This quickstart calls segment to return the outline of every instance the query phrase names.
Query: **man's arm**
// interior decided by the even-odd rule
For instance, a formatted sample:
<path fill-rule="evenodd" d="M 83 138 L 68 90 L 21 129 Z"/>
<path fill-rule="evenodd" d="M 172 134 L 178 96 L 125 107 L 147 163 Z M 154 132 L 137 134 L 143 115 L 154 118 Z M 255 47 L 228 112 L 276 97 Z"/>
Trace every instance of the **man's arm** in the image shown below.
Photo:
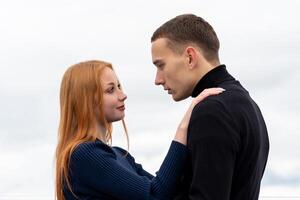
<path fill-rule="evenodd" d="M 199 200 L 203 199 L 214 200 L 228 200 L 230 197 L 231 187 L 235 164 L 236 155 L 238 151 L 239 143 L 239 139 L 237 139 L 238 134 L 233 125 L 233 121 L 223 104 L 222 104 L 216 100 L 211 99 L 200 103 L 195 107 L 192 115 L 189 128 L 188 145 L 191 155 L 192 169 L 193 173 L 189 193 L 189 198 L 193 200 Z"/>

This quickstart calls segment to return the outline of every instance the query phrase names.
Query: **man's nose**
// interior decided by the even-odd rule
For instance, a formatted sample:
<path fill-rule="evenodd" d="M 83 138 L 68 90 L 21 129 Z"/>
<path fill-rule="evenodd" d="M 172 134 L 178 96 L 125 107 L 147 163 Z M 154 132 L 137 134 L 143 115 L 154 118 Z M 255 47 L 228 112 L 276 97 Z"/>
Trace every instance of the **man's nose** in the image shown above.
<path fill-rule="evenodd" d="M 157 71 L 155 79 L 155 85 L 160 85 L 164 83 L 163 77 L 162 76 L 160 72 L 158 71 Z"/>

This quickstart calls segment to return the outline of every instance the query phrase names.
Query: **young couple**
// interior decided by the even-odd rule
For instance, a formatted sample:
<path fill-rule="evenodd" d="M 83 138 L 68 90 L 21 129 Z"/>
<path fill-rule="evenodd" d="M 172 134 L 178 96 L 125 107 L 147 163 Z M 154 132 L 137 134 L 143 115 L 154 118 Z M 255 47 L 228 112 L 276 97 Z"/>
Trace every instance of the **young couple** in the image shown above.
<path fill-rule="evenodd" d="M 111 64 L 103 61 L 88 61 L 79 63 L 72 66 L 65 72 L 61 85 L 60 96 L 60 113 L 59 136 L 56 152 L 56 198 L 60 200 L 83 199 L 97 199 L 106 200 L 113 199 L 136 200 L 151 199 L 204 200 L 258 200 L 260 185 L 268 157 L 269 143 L 266 126 L 262 115 L 258 107 L 249 94 L 236 79 L 229 74 L 225 65 L 221 65 L 218 57 L 219 42 L 216 34 L 212 27 L 202 18 L 191 14 L 186 14 L 175 17 L 158 28 L 154 33 L 151 39 L 152 47 L 152 62 L 157 68 L 155 80 L 155 85 L 162 85 L 175 101 L 181 101 L 191 96 L 195 97 L 178 127 L 168 152 L 155 177 L 143 169 L 125 149 L 111 146 L 112 128 L 112 123 L 122 120 L 126 135 L 127 131 L 124 121 L 125 101 L 126 97 Z"/>

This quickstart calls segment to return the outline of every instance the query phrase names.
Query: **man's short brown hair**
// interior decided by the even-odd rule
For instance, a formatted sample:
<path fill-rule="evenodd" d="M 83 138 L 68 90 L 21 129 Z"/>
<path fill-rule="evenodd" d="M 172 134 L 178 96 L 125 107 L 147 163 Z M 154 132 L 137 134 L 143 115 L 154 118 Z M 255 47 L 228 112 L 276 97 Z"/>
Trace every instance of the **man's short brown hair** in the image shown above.
<path fill-rule="evenodd" d="M 151 43 L 160 38 L 164 38 L 168 39 L 168 44 L 171 49 L 175 52 L 182 53 L 184 47 L 189 44 L 194 44 L 202 50 L 204 56 L 208 61 L 212 61 L 216 60 L 219 61 L 218 53 L 220 44 L 216 34 L 211 25 L 202 18 L 192 14 L 183 14 L 185 15 L 180 15 L 168 21 L 158 28 L 153 34 L 151 38 Z"/>

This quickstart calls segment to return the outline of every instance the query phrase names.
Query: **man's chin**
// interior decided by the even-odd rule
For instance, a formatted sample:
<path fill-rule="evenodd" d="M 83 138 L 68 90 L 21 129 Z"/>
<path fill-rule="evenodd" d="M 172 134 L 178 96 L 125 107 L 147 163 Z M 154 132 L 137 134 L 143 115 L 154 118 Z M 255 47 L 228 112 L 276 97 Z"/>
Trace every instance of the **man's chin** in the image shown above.
<path fill-rule="evenodd" d="M 183 96 L 179 96 L 179 95 L 172 94 L 172 97 L 175 102 L 177 102 L 185 99 L 188 97 Z"/>

